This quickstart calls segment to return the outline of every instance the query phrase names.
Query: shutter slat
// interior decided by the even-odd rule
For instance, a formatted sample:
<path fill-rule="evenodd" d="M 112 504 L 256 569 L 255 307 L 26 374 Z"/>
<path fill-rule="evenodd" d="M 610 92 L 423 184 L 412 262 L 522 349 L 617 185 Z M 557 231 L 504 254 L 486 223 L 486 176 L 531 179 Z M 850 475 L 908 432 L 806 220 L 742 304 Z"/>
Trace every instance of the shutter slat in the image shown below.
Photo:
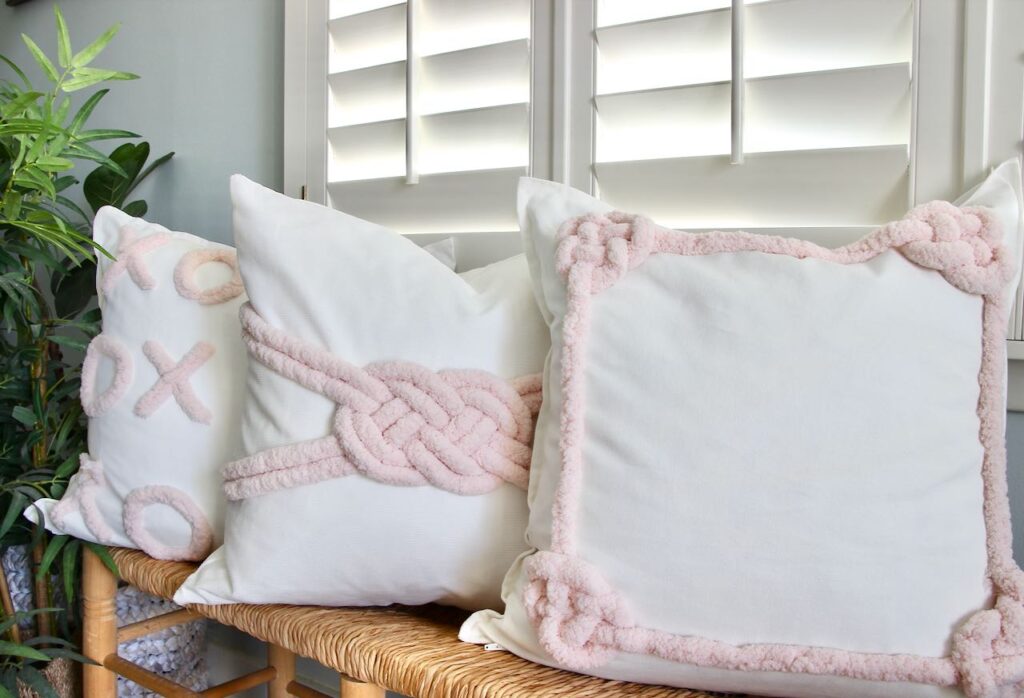
<path fill-rule="evenodd" d="M 514 194 L 519 177 L 525 174 L 524 167 L 449 174 L 423 175 L 415 186 L 406 185 L 403 177 L 372 181 L 335 182 L 328 185 L 331 205 L 346 212 L 406 234 L 429 233 L 473 233 L 517 230 L 517 225 Z M 454 196 L 452 192 L 464 192 L 464 196 Z"/>
<path fill-rule="evenodd" d="M 529 46 L 527 38 L 502 43 L 435 55 L 423 59 L 421 67 L 420 110 L 424 115 L 484 107 L 529 102 Z"/>
<path fill-rule="evenodd" d="M 906 209 L 908 197 L 908 149 L 904 146 L 759 153 L 749 155 L 742 166 L 731 166 L 727 157 L 716 156 L 609 163 L 594 165 L 601 197 L 616 207 L 628 211 L 641 211 L 665 225 L 681 228 L 827 226 L 859 226 L 879 224 L 900 216 Z"/>
<path fill-rule="evenodd" d="M 403 3 L 331 20 L 329 24 L 330 54 L 329 73 L 335 73 L 400 61 L 404 61 L 406 48 L 405 35 L 406 9 Z"/>
<path fill-rule="evenodd" d="M 420 53 L 422 56 L 530 38 L 530 0 L 502 0 L 498 2 L 481 2 L 477 0 L 421 0 L 421 29 Z"/>
<path fill-rule="evenodd" d="M 331 128 L 404 118 L 405 114 L 405 60 L 329 75 L 330 98 L 328 123 Z"/>
<path fill-rule="evenodd" d="M 393 5 L 404 4 L 404 0 L 330 0 L 329 4 L 328 15 L 329 19 L 335 19 L 353 16 L 385 7 Z"/>
<path fill-rule="evenodd" d="M 753 4 L 746 9 L 745 48 L 747 78 L 905 62 L 910 61 L 913 16 L 911 3 L 900 0 L 788 0 Z M 730 37 L 730 10 L 724 9 L 597 29 L 598 59 L 597 94 L 722 81 L 729 79 Z"/>
<path fill-rule="evenodd" d="M 908 142 L 910 117 L 910 69 L 907 63 L 751 79 L 746 84 L 745 140 L 747 153 L 786 150 L 804 150 L 899 144 Z M 597 160 L 601 162 L 729 153 L 729 82 L 597 97 Z"/>
<path fill-rule="evenodd" d="M 421 118 L 421 141 L 419 153 L 419 173 L 426 174 L 512 167 L 525 167 L 528 163 L 528 104 L 522 103 L 425 116 Z M 398 176 L 404 173 L 405 119 L 329 129 L 332 154 L 328 172 L 328 181 L 335 182 Z"/>

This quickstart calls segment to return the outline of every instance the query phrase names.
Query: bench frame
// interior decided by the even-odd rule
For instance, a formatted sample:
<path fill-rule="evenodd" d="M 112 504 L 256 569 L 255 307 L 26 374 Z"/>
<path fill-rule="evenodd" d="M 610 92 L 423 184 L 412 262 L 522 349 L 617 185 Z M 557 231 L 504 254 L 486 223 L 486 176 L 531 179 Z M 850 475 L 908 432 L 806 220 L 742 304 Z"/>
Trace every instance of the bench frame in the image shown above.
<path fill-rule="evenodd" d="M 266 667 L 199 692 L 193 691 L 120 657 L 116 651 L 119 643 L 205 617 L 195 610 L 181 609 L 118 628 L 116 614 L 116 595 L 118 579 L 95 553 L 85 549 L 83 564 L 83 654 L 98 664 L 83 666 L 83 693 L 90 698 L 117 698 L 117 677 L 122 676 L 166 698 L 218 698 L 264 684 L 268 686 L 268 698 L 330 698 L 325 694 L 295 681 L 295 653 L 279 645 L 268 643 L 268 658 Z M 340 682 L 340 698 L 384 698 L 385 690 L 381 687 L 362 682 L 342 675 Z"/>

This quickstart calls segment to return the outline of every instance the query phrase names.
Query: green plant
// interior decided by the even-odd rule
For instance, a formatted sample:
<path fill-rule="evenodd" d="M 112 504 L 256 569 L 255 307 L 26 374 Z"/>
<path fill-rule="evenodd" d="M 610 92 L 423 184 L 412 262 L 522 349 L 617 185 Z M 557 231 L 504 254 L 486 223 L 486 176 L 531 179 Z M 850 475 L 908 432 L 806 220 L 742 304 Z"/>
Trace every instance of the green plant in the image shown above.
<path fill-rule="evenodd" d="M 0 499 L 0 548 L 21 544 L 30 544 L 34 566 L 33 610 L 15 614 L 4 575 L 0 573 L 0 599 L 4 612 L 0 627 L 0 698 L 16 695 L 19 680 L 45 698 L 55 695 L 39 669 L 55 656 L 82 659 L 71 650 L 77 631 L 77 579 L 81 546 L 88 545 L 109 561 L 105 548 L 62 536 L 54 536 L 24 520 L 20 512 L 42 497 L 61 497 L 85 447 L 85 421 L 79 402 L 79 361 L 89 339 L 99 331 L 99 310 L 94 307 L 95 254 L 110 254 L 94 246 L 89 231 L 92 217 L 75 201 L 80 195 L 93 213 L 104 205 L 117 205 L 138 216 L 146 212 L 145 201 L 124 202 L 140 181 L 173 154 L 165 155 L 144 169 L 150 151 L 147 143 L 124 143 L 107 156 L 93 145 L 101 141 L 139 137 L 126 130 L 85 128 L 87 121 L 108 90 L 98 88 L 72 111 L 72 94 L 111 81 L 137 78 L 134 74 L 92 67 L 92 63 L 118 31 L 116 24 L 79 52 L 73 52 L 65 19 L 56 7 L 57 49 L 56 65 L 29 37 L 23 35 L 26 46 L 47 80 L 46 88 L 38 89 L 12 60 L 0 55 L 11 75 L 0 78 L 0 317 Z M 74 173 L 77 161 L 91 161 L 99 164 L 81 183 Z M 31 618 L 35 637 L 25 640 L 18 626 Z M 62 593 L 63 604 L 54 603 Z"/>

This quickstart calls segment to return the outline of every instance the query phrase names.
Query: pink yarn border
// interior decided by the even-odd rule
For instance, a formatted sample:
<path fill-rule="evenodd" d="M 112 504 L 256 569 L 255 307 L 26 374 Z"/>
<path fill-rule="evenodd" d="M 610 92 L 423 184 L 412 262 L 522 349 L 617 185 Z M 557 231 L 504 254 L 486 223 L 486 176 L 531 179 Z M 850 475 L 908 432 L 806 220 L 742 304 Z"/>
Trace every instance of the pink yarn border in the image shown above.
<path fill-rule="evenodd" d="M 528 582 L 522 599 L 543 647 L 563 666 L 583 671 L 604 664 L 618 652 L 646 654 L 697 666 L 732 670 L 809 673 L 878 681 L 904 681 L 945 686 L 961 684 L 969 698 L 996 698 L 1003 686 L 1024 682 L 1024 575 L 1013 560 L 1004 444 L 1005 287 L 1013 272 L 1009 251 L 1000 245 L 998 226 L 986 208 L 957 208 L 945 202 L 933 202 L 843 248 L 828 249 L 800 240 L 735 232 L 715 232 L 698 235 L 661 228 L 645 218 L 617 212 L 571 219 L 560 228 L 556 262 L 567 283 L 567 309 L 563 329 L 562 378 L 563 401 L 560 436 L 561 472 L 553 505 L 552 550 L 535 553 L 526 563 Z M 989 576 L 997 597 L 995 608 L 980 610 L 954 633 L 950 658 L 862 653 L 821 647 L 770 644 L 730 645 L 703 637 L 679 635 L 634 625 L 625 602 L 596 569 L 577 556 L 577 517 L 582 485 L 585 397 L 585 371 L 592 297 L 613 285 L 652 254 L 702 255 L 747 251 L 848 264 L 862 263 L 893 249 L 912 262 L 938 272 L 956 288 L 983 297 L 983 329 L 977 412 L 984 455 L 982 467 Z"/>

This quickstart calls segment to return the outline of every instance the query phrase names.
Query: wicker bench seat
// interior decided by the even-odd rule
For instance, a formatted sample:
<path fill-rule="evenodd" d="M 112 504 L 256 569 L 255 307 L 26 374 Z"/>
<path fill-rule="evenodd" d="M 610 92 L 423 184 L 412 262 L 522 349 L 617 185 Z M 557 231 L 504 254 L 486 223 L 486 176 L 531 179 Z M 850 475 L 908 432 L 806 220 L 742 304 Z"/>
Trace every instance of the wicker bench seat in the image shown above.
<path fill-rule="evenodd" d="M 331 608 L 274 605 L 195 606 L 117 629 L 114 602 L 117 580 L 95 555 L 87 551 L 84 563 L 83 604 L 84 610 L 84 653 L 102 666 L 85 666 L 84 687 L 87 698 L 115 698 L 117 673 L 165 696 L 180 698 L 195 696 L 228 696 L 250 687 L 267 684 L 270 698 L 317 698 L 325 695 L 295 682 L 294 656 L 306 656 L 340 672 L 341 698 L 383 698 L 386 689 L 414 698 L 499 698 L 549 696 L 593 697 L 640 696 L 647 698 L 707 698 L 708 693 L 595 679 L 533 664 L 504 651 L 490 651 L 458 641 L 457 630 L 466 613 L 445 607 Z M 196 618 L 207 617 L 240 630 L 268 643 L 268 667 L 197 694 L 117 657 L 117 643 Z M 170 599 L 196 565 L 155 560 L 136 550 L 111 549 L 122 579 L 147 593 Z"/>

